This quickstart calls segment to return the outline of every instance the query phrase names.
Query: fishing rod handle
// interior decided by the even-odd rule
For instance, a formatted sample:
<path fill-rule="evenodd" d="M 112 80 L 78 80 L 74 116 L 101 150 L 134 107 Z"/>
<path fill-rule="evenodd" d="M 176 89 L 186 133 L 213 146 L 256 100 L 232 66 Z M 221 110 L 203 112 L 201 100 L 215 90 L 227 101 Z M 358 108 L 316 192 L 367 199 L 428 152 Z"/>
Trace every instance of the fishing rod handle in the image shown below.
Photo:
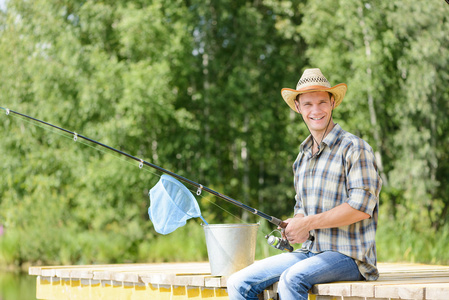
<path fill-rule="evenodd" d="M 285 229 L 288 224 L 288 223 L 285 222 L 275 217 L 271 216 L 271 218 L 270 222 L 278 226 L 283 229 Z"/>

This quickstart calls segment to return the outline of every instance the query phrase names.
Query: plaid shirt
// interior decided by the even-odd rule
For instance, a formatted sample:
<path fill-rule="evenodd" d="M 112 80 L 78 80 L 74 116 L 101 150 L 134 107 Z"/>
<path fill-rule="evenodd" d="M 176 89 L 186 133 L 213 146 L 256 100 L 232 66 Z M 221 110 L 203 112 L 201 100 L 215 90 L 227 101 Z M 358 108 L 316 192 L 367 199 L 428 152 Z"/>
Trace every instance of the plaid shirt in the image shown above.
<path fill-rule="evenodd" d="M 315 238 L 311 245 L 306 242 L 306 248 L 313 252 L 321 252 L 330 250 L 339 252 L 355 259 L 361 273 L 367 280 L 376 280 L 378 276 L 375 237 L 378 215 L 378 199 L 382 182 L 378 174 L 374 155 L 371 147 L 362 139 L 343 130 L 337 123 L 321 143 L 319 152 L 312 156 L 312 139 L 310 135 L 300 146 L 300 152 L 293 166 L 296 197 L 295 214 L 312 215 L 327 211 L 343 203 L 347 203 L 353 208 L 368 214 L 372 217 L 350 225 L 336 228 L 317 229 L 310 232 Z"/>

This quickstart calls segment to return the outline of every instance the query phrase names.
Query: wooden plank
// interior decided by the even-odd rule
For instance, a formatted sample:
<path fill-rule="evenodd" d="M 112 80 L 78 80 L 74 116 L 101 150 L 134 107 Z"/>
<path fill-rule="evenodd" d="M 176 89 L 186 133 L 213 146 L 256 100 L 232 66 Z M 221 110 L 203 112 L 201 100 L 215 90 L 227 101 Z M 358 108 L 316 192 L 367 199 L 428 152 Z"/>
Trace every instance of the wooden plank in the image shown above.
<path fill-rule="evenodd" d="M 76 269 L 80 268 L 87 269 L 98 269 L 115 267 L 126 266 L 131 266 L 130 264 L 119 264 L 109 265 L 111 264 L 105 265 L 98 264 L 94 265 L 76 265 L 54 266 L 35 266 L 29 267 L 29 275 L 33 275 L 38 276 L 43 274 L 40 273 L 44 270 L 49 270 L 47 269 L 55 270 L 55 271 L 59 269 Z M 152 264 L 132 264 L 132 266 L 135 266 L 143 265 L 147 266 Z"/>
<path fill-rule="evenodd" d="M 168 263 L 146 264 L 96 265 L 73 266 L 33 267 L 29 268 L 29 275 L 44 276 L 40 278 L 55 278 L 45 285 L 45 281 L 38 281 L 40 291 L 48 291 L 59 284 L 63 288 L 69 288 L 68 283 L 73 284 L 81 282 L 98 283 L 94 286 L 107 285 L 116 290 L 128 290 L 140 285 L 140 290 L 149 294 L 153 289 L 159 299 L 181 299 L 188 294 L 195 298 L 199 298 L 219 293 L 221 298 L 226 299 L 227 276 L 214 276 L 210 275 L 210 266 L 208 262 L 198 263 Z M 385 263 L 379 265 L 380 277 L 378 281 L 358 282 L 339 282 L 315 285 L 312 290 L 311 299 L 341 299 L 345 300 L 372 299 L 397 299 L 436 300 L 449 299 L 449 266 L 438 266 L 418 264 L 395 264 Z M 275 295 L 275 289 L 265 295 L 270 296 Z"/>
<path fill-rule="evenodd" d="M 111 274 L 113 279 L 113 280 L 125 282 L 135 283 L 139 283 L 143 282 L 140 278 L 139 273 L 138 273 L 134 271 L 126 271 L 117 272 L 117 271 Z"/>
<path fill-rule="evenodd" d="M 400 298 L 400 294 L 416 297 L 410 299 L 421 299 L 424 295 L 424 289 L 409 287 L 419 283 L 449 282 L 449 266 L 437 266 L 413 264 L 380 264 L 379 269 L 381 274 L 379 280 L 375 281 L 347 282 L 340 282 L 315 285 L 312 290 L 312 293 L 318 295 L 326 295 L 344 297 L 345 299 L 349 297 L 374 297 L 385 296 L 385 298 L 396 297 Z M 377 286 L 391 286 L 383 290 L 393 291 L 391 295 L 382 294 L 381 288 L 381 295 L 377 295 L 375 291 Z"/>
<path fill-rule="evenodd" d="M 199 287 L 204 287 L 205 285 L 205 276 L 203 275 L 179 275 L 181 276 L 176 276 L 174 280 L 174 285 L 182 286 Z"/>
<path fill-rule="evenodd" d="M 405 264 L 387 264 L 379 264 L 378 267 L 380 275 L 380 278 L 388 278 L 392 276 L 396 277 L 400 276 L 405 277 L 413 277 L 417 276 L 420 277 L 429 275 L 432 276 L 449 276 L 449 266 L 432 265 L 416 264 L 407 263 Z"/>
<path fill-rule="evenodd" d="M 93 279 L 93 270 L 91 269 L 86 269 L 83 268 L 79 269 L 74 269 L 74 270 L 70 272 L 70 278 L 85 279 Z"/>
<path fill-rule="evenodd" d="M 425 285 L 408 284 L 406 285 L 381 285 L 375 287 L 375 298 L 391 298 L 404 299 L 425 300 Z"/>
<path fill-rule="evenodd" d="M 317 295 L 330 296 L 337 296 L 344 297 L 351 296 L 351 285 L 346 282 L 337 282 L 339 283 L 318 284 L 313 286 L 312 289 L 312 293 Z"/>
<path fill-rule="evenodd" d="M 395 297 L 399 299 L 412 299 L 441 300 L 445 300 L 449 299 L 449 282 L 447 281 L 444 283 L 439 283 L 431 282 L 431 278 L 425 283 L 410 282 L 409 284 L 395 285 L 385 285 L 376 287 L 376 297 L 380 297 L 385 296 Z"/>
<path fill-rule="evenodd" d="M 192 272 L 196 273 L 200 272 L 205 273 L 210 273 L 210 264 L 207 262 L 192 262 L 190 263 L 164 263 L 132 264 L 97 265 L 80 265 L 58 266 L 34 266 L 29 268 L 29 275 L 33 275 L 37 276 L 42 275 L 42 272 L 48 272 L 45 274 L 55 275 L 58 270 L 67 270 L 67 269 L 75 271 L 78 269 L 99 270 L 110 271 L 120 271 L 124 270 L 129 271 L 138 271 L 145 270 L 150 272 L 152 271 L 175 272 L 188 273 Z"/>
<path fill-rule="evenodd" d="M 394 278 L 390 280 L 367 281 L 357 282 L 350 282 L 351 288 L 351 296 L 366 297 L 375 297 L 375 287 L 385 285 L 403 285 L 420 283 L 445 282 L 449 282 L 449 278 L 418 278 L 414 279 L 406 278 Z"/>
<path fill-rule="evenodd" d="M 386 285 L 378 288 L 379 293 L 376 288 L 376 296 L 379 297 L 383 295 L 390 295 L 397 298 L 402 299 L 425 299 L 427 300 L 432 299 L 432 300 L 436 299 L 445 300 L 449 299 L 449 282 L 441 283 L 431 282 L 431 278 L 425 283 L 410 282 L 409 284 L 397 285 Z"/>
<path fill-rule="evenodd" d="M 150 283 L 154 285 L 173 285 L 176 275 L 172 273 L 147 273 L 149 274 L 141 275 L 141 280 L 145 283 Z"/>
<path fill-rule="evenodd" d="M 206 277 L 205 278 L 205 286 L 207 287 L 211 287 L 218 288 L 222 287 L 221 283 L 221 279 L 220 277 L 212 276 L 208 276 Z"/>
<path fill-rule="evenodd" d="M 208 274 L 210 273 L 210 267 L 203 263 L 196 264 L 190 263 L 188 264 L 158 264 L 154 265 L 150 264 L 142 265 L 136 267 L 132 266 L 126 266 L 106 268 L 103 270 L 94 270 L 94 279 L 101 279 L 105 280 L 110 279 L 126 281 L 133 282 L 143 282 L 140 278 L 141 275 L 149 274 L 154 273 L 176 273 L 176 275 L 180 275 L 184 272 L 195 274 L 201 273 Z M 197 271 L 192 273 L 192 269 Z"/>
<path fill-rule="evenodd" d="M 449 281 L 446 283 L 437 283 L 430 285 L 426 286 L 426 300 L 445 300 L 449 299 Z"/>

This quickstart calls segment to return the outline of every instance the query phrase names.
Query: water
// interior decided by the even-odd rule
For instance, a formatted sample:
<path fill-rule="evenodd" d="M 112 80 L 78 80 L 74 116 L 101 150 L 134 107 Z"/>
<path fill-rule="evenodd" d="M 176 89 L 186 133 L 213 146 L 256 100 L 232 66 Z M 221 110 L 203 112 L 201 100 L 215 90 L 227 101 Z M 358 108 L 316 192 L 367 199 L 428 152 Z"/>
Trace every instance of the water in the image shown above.
<path fill-rule="evenodd" d="M 0 300 L 36 300 L 36 276 L 31 276 L 25 273 L 10 272 L 6 272 L 0 271 Z"/>

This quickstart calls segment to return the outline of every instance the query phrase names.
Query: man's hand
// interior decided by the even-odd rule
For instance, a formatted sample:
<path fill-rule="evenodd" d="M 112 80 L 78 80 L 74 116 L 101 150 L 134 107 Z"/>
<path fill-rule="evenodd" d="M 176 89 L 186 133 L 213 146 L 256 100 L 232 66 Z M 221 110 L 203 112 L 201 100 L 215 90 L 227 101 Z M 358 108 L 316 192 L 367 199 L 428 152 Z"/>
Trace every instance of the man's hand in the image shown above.
<path fill-rule="evenodd" d="M 307 216 L 300 214 L 298 214 L 293 218 L 288 219 L 284 221 L 287 225 L 283 233 L 284 237 L 292 244 L 305 242 L 308 238 L 311 230 L 327 228 L 334 228 L 349 225 L 360 221 L 369 218 L 369 214 L 360 211 L 353 208 L 347 203 L 344 203 L 328 211 L 319 214 Z"/>
<path fill-rule="evenodd" d="M 287 219 L 285 222 L 288 224 L 284 231 L 284 235 L 291 244 L 304 243 L 309 237 L 309 230 L 310 222 L 308 222 L 308 218 L 298 214 L 293 218 Z"/>

